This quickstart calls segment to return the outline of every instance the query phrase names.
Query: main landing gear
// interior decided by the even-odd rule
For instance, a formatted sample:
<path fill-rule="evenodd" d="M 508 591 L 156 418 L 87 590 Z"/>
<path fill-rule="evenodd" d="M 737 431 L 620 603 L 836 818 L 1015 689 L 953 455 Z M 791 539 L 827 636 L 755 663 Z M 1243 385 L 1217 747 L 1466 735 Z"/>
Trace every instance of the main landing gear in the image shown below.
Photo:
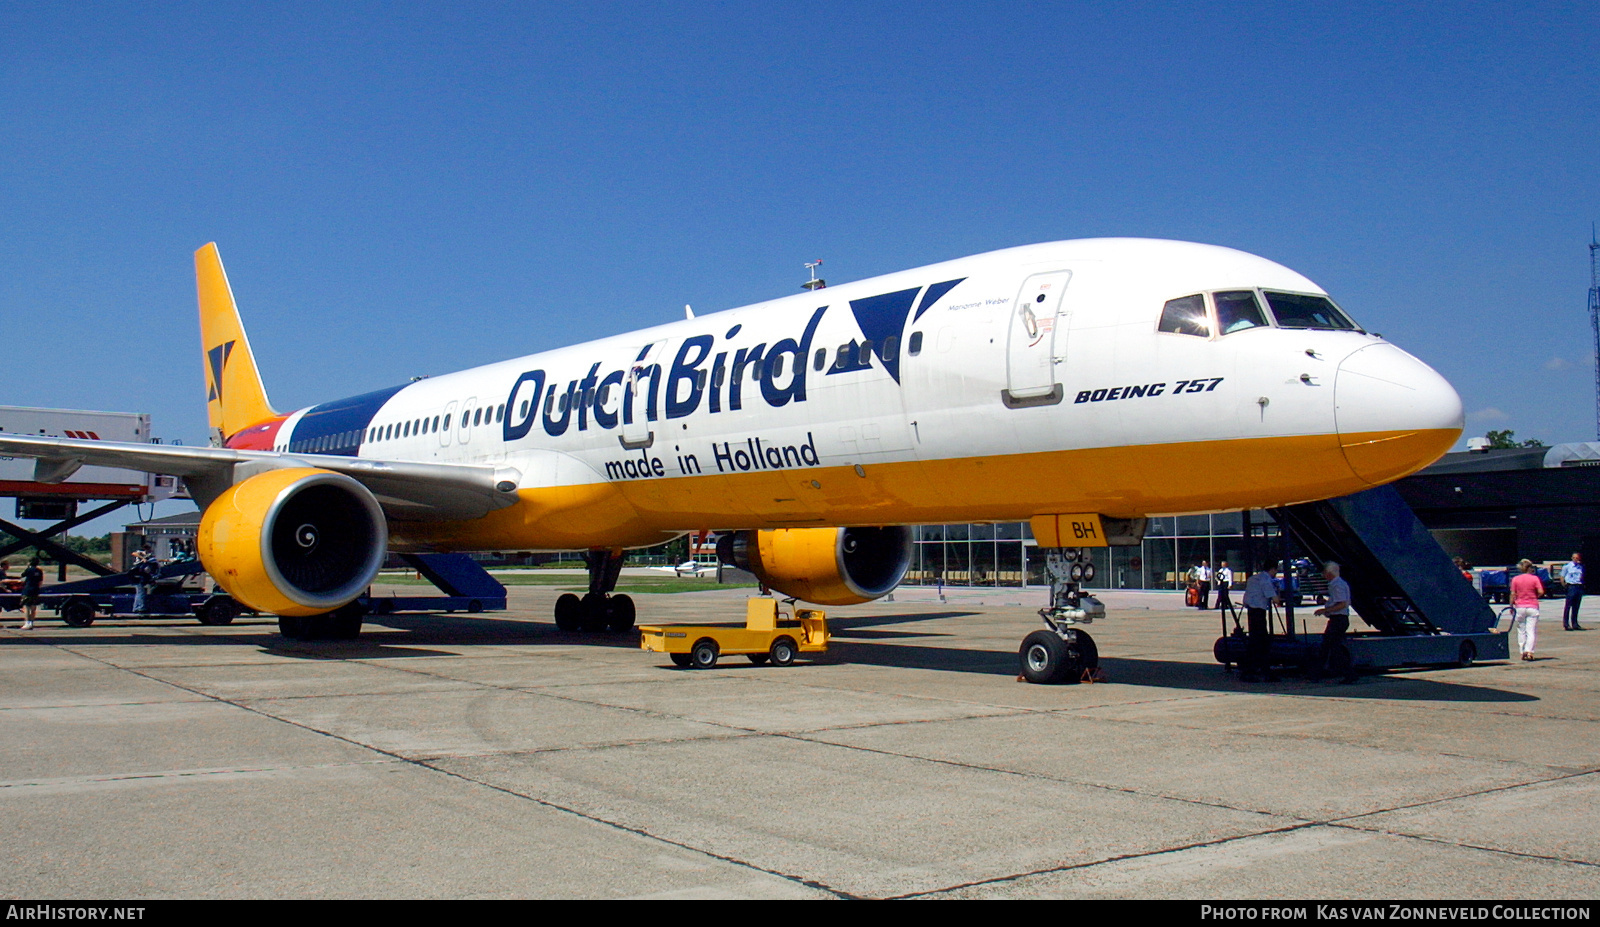
<path fill-rule="evenodd" d="M 1047 629 L 1033 632 L 1024 639 L 1019 651 L 1021 676 L 1031 683 L 1040 684 L 1074 683 L 1092 678 L 1098 666 L 1098 651 L 1091 637 L 1076 625 L 1090 623 L 1097 617 L 1105 617 L 1104 605 L 1081 589 L 1081 583 L 1094 579 L 1094 566 L 1085 552 L 1071 548 L 1055 548 L 1047 552 L 1047 569 L 1051 577 L 1051 606 L 1038 611 Z"/>
<path fill-rule="evenodd" d="M 329 640 L 353 640 L 359 637 L 367 610 L 366 606 L 359 599 L 326 614 L 307 616 L 278 616 L 280 634 L 286 639 L 298 641 Z"/>
<path fill-rule="evenodd" d="M 636 614 L 632 598 L 624 594 L 613 595 L 626 554 L 621 549 L 608 550 L 591 550 L 584 556 L 589 576 L 589 591 L 581 597 L 571 593 L 562 594 L 557 601 L 554 614 L 556 624 L 562 631 L 573 632 L 579 631 L 594 632 L 604 631 L 624 632 L 634 628 Z"/>

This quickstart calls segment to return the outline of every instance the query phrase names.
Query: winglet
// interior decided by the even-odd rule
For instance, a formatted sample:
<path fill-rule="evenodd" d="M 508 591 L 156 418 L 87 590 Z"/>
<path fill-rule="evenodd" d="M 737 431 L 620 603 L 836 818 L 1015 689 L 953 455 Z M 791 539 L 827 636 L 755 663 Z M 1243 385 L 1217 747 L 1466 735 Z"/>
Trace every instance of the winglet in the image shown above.
<path fill-rule="evenodd" d="M 220 445 L 239 430 L 273 419 L 277 414 L 269 403 L 215 243 L 208 243 L 195 253 L 195 262 L 204 366 L 207 389 L 208 416 L 214 444 Z"/>

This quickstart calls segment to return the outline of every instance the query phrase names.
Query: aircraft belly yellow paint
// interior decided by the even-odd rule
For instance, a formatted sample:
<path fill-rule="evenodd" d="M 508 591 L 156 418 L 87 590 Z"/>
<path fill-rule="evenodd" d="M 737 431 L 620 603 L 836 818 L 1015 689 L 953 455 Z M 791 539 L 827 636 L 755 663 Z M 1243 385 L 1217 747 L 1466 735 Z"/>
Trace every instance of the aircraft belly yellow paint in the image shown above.
<path fill-rule="evenodd" d="M 1337 435 L 1255 439 L 1149 447 L 1091 449 L 1016 456 L 877 464 L 858 477 L 853 468 L 828 468 L 792 474 L 779 484 L 769 473 L 698 476 L 647 483 L 519 491 L 520 504 L 471 522 L 419 525 L 397 529 L 397 538 L 420 547 L 443 549 L 567 549 L 594 546 L 645 546 L 679 534 L 687 524 L 698 530 L 819 525 L 811 510 L 830 512 L 830 525 L 1026 520 L 1043 513 L 1090 512 L 1117 518 L 1285 505 L 1368 489 L 1375 483 L 1355 474 L 1346 460 L 1353 453 L 1366 456 L 1369 472 L 1388 472 L 1394 480 L 1437 458 L 1459 438 L 1459 431 L 1442 429 L 1401 434 L 1350 436 L 1361 443 L 1343 445 Z M 809 501 L 805 508 L 777 501 L 774 492 Z M 603 510 L 614 516 L 603 521 L 588 516 Z"/>

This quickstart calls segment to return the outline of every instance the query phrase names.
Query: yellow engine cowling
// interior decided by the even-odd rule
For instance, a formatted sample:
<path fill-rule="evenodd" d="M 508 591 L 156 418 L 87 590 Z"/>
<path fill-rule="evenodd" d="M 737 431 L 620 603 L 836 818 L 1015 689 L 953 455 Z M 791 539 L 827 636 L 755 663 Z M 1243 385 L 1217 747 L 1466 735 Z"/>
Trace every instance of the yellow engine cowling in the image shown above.
<path fill-rule="evenodd" d="M 767 587 L 801 600 L 824 605 L 849 605 L 870 601 L 889 593 L 899 584 L 909 566 L 912 552 L 912 530 L 903 526 L 880 527 L 763 529 L 726 535 L 718 540 L 719 559 L 755 574 Z"/>
<path fill-rule="evenodd" d="M 388 536 L 383 512 L 369 490 L 348 476 L 317 468 L 289 468 L 257 474 L 229 488 L 206 508 L 198 532 L 197 553 L 210 575 L 235 599 L 256 610 L 284 616 L 311 616 L 335 610 L 362 594 L 375 577 L 386 555 Z"/>

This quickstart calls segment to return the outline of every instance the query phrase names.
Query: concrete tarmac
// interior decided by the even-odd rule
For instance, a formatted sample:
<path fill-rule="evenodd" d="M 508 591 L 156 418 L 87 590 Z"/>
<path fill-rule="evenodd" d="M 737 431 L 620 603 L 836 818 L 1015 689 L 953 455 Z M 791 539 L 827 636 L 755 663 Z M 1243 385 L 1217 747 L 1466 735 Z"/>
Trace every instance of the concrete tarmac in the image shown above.
<path fill-rule="evenodd" d="M 683 670 L 637 648 L 637 636 L 562 634 L 549 621 L 555 589 L 512 586 L 510 612 L 491 615 L 408 615 L 373 619 L 358 642 L 288 643 L 270 621 L 246 617 L 223 629 L 177 620 L 101 621 L 84 630 L 45 620 L 35 631 L 0 630 L 0 893 L 14 899 L 264 898 L 981 897 L 1244 899 L 1596 899 L 1600 889 L 1600 632 L 1562 632 L 1557 600 L 1545 604 L 1538 661 L 1396 672 L 1355 684 L 1242 683 L 1211 660 L 1218 615 L 1180 608 L 1177 594 L 1108 593 L 1109 618 L 1091 626 L 1109 682 L 1052 688 L 1016 682 L 1018 643 L 1035 627 L 1043 592 L 900 590 L 895 601 L 835 610 L 831 652 L 788 668 L 758 667 L 732 656 L 710 671 Z M 642 623 L 740 621 L 746 591 L 636 596 Z M 1600 627 L 1600 602 L 1584 618 Z"/>

